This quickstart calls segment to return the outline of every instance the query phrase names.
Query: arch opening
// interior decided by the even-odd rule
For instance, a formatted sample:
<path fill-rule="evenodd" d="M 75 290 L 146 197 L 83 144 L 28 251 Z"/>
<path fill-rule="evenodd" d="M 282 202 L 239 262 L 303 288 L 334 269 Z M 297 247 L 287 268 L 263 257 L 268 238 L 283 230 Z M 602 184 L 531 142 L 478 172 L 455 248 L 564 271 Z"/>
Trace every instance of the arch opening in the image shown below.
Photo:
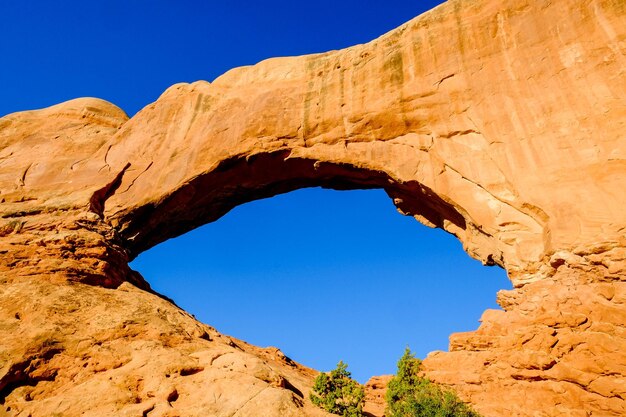
<path fill-rule="evenodd" d="M 456 238 L 440 230 L 431 230 L 404 216 L 397 216 L 382 190 L 339 192 L 317 188 L 309 188 L 241 205 L 219 220 L 157 246 L 138 257 L 132 266 L 143 274 L 157 291 L 171 297 L 185 309 L 225 333 L 260 346 L 276 346 L 300 363 L 322 370 L 331 369 L 340 358 L 348 363 L 354 376 L 362 383 L 374 375 L 392 373 L 397 359 L 408 343 L 421 357 L 433 350 L 447 350 L 449 335 L 453 332 L 475 330 L 484 308 L 496 308 L 495 295 L 497 290 L 511 287 L 501 268 L 485 268 L 462 251 Z"/>

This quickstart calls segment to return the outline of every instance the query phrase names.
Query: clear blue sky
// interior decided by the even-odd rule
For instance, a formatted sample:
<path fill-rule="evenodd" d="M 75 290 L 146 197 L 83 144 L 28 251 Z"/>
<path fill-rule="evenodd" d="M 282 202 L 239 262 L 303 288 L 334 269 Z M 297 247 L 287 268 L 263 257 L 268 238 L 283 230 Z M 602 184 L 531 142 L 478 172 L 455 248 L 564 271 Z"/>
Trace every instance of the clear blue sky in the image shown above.
<path fill-rule="evenodd" d="M 441 231 L 428 229 L 410 218 L 399 215 L 386 195 L 380 190 L 342 192 L 310 188 L 240 206 L 216 222 L 169 241 L 141 255 L 132 265 L 159 291 L 222 332 L 262 346 L 276 346 L 297 361 L 321 370 L 329 370 L 342 358 L 361 383 L 372 375 L 392 373 L 398 358 L 407 344 L 422 358 L 431 350 L 447 349 L 449 333 L 475 329 L 483 309 L 496 308 L 495 291 L 511 286 L 500 268 L 486 268 L 467 256 L 455 238 Z M 157 98 L 171 83 L 211 80 L 232 67 L 251 64 L 269 57 L 321 52 L 367 42 L 439 3 L 434 1 L 387 0 L 383 1 L 323 0 L 308 3 L 289 1 L 196 1 L 118 0 L 41 2 L 3 2 L 0 11 L 0 114 L 48 106 L 72 98 L 91 95 L 111 101 L 131 115 Z"/>

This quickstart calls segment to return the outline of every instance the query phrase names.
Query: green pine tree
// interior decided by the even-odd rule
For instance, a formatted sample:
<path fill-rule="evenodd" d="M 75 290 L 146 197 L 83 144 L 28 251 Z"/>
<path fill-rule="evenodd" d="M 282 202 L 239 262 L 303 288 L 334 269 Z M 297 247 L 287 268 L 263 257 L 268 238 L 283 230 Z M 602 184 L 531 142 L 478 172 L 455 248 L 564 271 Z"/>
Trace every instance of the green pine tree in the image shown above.
<path fill-rule="evenodd" d="M 362 417 L 363 413 L 364 391 L 360 384 L 351 379 L 351 374 L 347 369 L 347 365 L 340 361 L 335 369 L 330 372 L 330 375 L 326 373 L 321 373 L 316 379 L 310 397 L 311 401 L 319 407 L 331 413 L 347 417 Z"/>
<path fill-rule="evenodd" d="M 387 407 L 385 415 L 389 417 L 480 417 L 480 415 L 465 404 L 451 391 L 442 390 L 439 386 L 424 378 L 419 376 L 421 361 L 407 348 L 397 364 L 398 369 L 396 374 L 389 383 L 386 395 Z"/>

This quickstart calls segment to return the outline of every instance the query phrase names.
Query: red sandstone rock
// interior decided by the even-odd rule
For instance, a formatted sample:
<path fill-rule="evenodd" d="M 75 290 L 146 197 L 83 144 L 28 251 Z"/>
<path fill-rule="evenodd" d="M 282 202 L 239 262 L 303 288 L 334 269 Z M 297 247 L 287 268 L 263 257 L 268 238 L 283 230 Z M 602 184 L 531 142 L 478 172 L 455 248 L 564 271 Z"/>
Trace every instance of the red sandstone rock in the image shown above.
<path fill-rule="evenodd" d="M 387 390 L 387 385 L 392 378 L 391 374 L 382 376 L 374 376 L 364 385 L 365 395 L 365 400 L 364 413 L 375 416 L 384 416 L 386 405 L 385 395 Z"/>
<path fill-rule="evenodd" d="M 429 377 L 452 387 L 487 416 L 626 415 L 626 193 L 622 192 L 626 183 L 626 6 L 621 0 L 539 2 L 452 0 L 374 41 L 340 51 L 302 57 L 274 59 L 229 72 L 211 83 L 177 84 L 130 120 L 116 106 L 97 99 L 78 99 L 46 109 L 12 114 L 0 119 L 0 400 L 7 415 L 237 415 L 320 415 L 305 398 L 315 373 L 277 354 L 227 339 L 150 292 L 148 284 L 127 266 L 128 261 L 146 248 L 217 218 L 243 202 L 312 185 L 340 188 L 383 187 L 401 212 L 458 236 L 468 253 L 485 263 L 505 267 L 516 289 L 498 294 L 502 312 L 486 312 L 478 331 L 451 336 L 451 352 L 434 352 L 423 363 Z"/>

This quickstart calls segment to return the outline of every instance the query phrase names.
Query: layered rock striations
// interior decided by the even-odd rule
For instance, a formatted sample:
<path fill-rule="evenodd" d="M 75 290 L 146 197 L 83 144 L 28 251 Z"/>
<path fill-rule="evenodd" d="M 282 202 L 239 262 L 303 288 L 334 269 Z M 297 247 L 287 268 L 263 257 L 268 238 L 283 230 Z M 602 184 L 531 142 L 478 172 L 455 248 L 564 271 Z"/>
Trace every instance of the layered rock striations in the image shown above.
<path fill-rule="evenodd" d="M 452 387 L 487 416 L 625 415 L 626 409 L 626 149 L 626 4 L 620 0 L 539 2 L 450 1 L 367 44 L 318 55 L 273 59 L 230 71 L 213 82 L 174 85 L 131 119 L 115 106 L 98 99 L 79 99 L 41 110 L 11 114 L 0 119 L 0 260 L 1 288 L 0 400 L 7 415 L 89 415 L 316 415 L 306 397 L 314 372 L 293 363 L 274 351 L 265 351 L 220 335 L 151 292 L 143 278 L 128 267 L 128 260 L 158 243 L 216 219 L 238 204 L 304 187 L 383 188 L 401 212 L 458 236 L 467 252 L 484 263 L 505 268 L 516 289 L 497 295 L 503 311 L 486 311 L 478 331 L 451 336 L 450 351 L 431 354 L 424 363 L 429 377 Z"/>

